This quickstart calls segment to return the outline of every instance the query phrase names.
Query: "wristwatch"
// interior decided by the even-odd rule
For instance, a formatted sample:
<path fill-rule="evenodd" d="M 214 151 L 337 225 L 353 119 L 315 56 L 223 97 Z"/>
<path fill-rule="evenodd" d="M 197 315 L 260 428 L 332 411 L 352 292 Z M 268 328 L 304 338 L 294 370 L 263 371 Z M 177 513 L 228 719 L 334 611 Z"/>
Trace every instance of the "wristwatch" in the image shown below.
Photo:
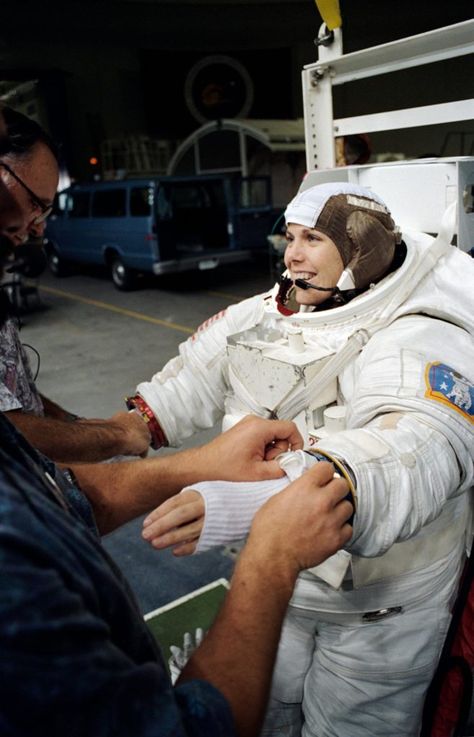
<path fill-rule="evenodd" d="M 150 445 L 151 447 L 156 450 L 163 446 L 167 446 L 168 444 L 166 437 L 160 425 L 151 409 L 145 401 L 139 394 L 125 399 L 128 410 L 137 412 L 147 424 L 151 436 Z"/>

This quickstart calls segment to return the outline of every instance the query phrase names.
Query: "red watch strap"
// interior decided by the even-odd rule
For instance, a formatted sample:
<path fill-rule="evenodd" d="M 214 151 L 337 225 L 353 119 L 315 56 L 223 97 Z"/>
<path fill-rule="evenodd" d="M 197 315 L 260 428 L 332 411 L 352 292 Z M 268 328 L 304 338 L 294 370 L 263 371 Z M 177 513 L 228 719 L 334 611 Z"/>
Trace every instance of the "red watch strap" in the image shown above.
<path fill-rule="evenodd" d="M 136 396 L 126 398 L 126 403 L 128 408 L 138 411 L 144 420 L 148 425 L 151 437 L 151 441 L 150 444 L 153 449 L 159 449 L 160 447 L 167 446 L 168 444 L 166 437 L 152 410 L 140 395 L 134 395 Z"/>

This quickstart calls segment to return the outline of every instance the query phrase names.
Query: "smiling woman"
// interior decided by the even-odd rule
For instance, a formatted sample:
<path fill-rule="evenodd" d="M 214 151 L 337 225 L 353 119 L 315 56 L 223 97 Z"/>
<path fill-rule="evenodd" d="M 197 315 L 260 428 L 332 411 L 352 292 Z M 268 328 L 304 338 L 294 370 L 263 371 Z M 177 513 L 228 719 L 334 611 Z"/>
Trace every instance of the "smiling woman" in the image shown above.
<path fill-rule="evenodd" d="M 291 279 L 295 282 L 295 301 L 301 305 L 318 305 L 328 299 L 333 293 L 344 268 L 344 264 L 338 249 L 333 240 L 328 236 L 314 229 L 309 229 L 301 225 L 289 223 L 286 230 L 287 246 L 284 257 L 284 261 Z M 317 290 L 308 288 L 314 286 L 319 288 Z M 298 284 L 302 279 L 306 284 Z"/>
<path fill-rule="evenodd" d="M 332 263 L 334 273 L 343 264 L 334 292 L 349 288 L 359 290 L 365 289 L 372 283 L 378 282 L 389 270 L 394 258 L 395 248 L 401 238 L 386 206 L 378 196 L 360 187 L 347 187 L 348 192 L 344 192 L 344 187 L 335 188 L 331 185 L 322 185 L 302 191 L 291 201 L 285 212 L 285 218 L 289 229 L 299 226 L 299 234 L 305 238 L 308 244 L 318 244 L 331 245 L 338 251 L 339 261 L 334 250 L 328 250 L 327 261 Z M 285 264 L 290 268 L 291 253 L 285 256 Z M 320 280 L 315 280 L 318 287 Z M 328 282 L 327 287 L 333 286 Z"/>
<path fill-rule="evenodd" d="M 349 544 L 323 566 L 304 571 L 296 585 L 283 628 L 267 718 L 261 735 L 362 735 L 411 737 L 418 733 L 423 697 L 438 660 L 463 557 L 463 539 L 473 471 L 472 423 L 474 418 L 472 315 L 473 260 L 450 245 L 452 234 L 447 226 L 437 238 L 413 231 L 399 233 L 385 204 L 372 190 L 344 181 L 307 186 L 289 204 L 284 214 L 287 228 L 286 275 L 272 290 L 237 303 L 207 321 L 151 380 L 136 386 L 141 406 L 147 406 L 170 447 L 221 419 L 226 429 L 247 413 L 295 420 L 308 450 L 278 456 L 288 480 L 306 475 L 312 462 L 346 479 L 354 499 L 353 533 Z M 280 497 L 281 485 L 225 484 L 221 481 L 188 486 L 187 492 L 149 516 L 142 536 L 158 549 L 171 544 L 179 556 L 243 538 L 263 501 Z"/>

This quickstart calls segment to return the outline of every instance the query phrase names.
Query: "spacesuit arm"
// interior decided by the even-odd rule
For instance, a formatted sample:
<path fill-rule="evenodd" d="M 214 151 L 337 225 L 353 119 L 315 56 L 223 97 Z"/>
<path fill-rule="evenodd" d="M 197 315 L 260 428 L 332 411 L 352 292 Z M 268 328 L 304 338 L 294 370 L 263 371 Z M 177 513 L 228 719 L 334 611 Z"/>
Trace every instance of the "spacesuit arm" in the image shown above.
<path fill-rule="evenodd" d="M 348 430 L 329 436 L 317 444 L 321 449 L 340 457 L 350 466 L 356 478 L 357 492 L 357 509 L 350 551 L 363 556 L 377 556 L 388 550 L 393 544 L 426 533 L 429 524 L 432 534 L 441 531 L 466 512 L 466 492 L 473 480 L 472 407 L 469 402 L 474 393 L 472 388 L 474 360 L 472 338 L 463 330 L 450 324 L 422 316 L 411 316 L 401 320 L 373 337 L 357 361 L 352 374 L 352 400 L 348 404 Z M 463 403 L 457 400 L 448 376 L 459 377 L 471 387 Z"/>
<path fill-rule="evenodd" d="M 233 305 L 209 319 L 186 341 L 179 346 L 179 355 L 172 359 L 148 381 L 138 384 L 136 391 L 145 401 L 159 423 L 168 444 L 175 447 L 179 446 L 183 440 L 200 430 L 212 427 L 223 416 L 225 398 L 227 387 L 227 336 L 252 326 L 260 319 L 263 308 L 263 295 L 258 295 L 240 303 Z"/>

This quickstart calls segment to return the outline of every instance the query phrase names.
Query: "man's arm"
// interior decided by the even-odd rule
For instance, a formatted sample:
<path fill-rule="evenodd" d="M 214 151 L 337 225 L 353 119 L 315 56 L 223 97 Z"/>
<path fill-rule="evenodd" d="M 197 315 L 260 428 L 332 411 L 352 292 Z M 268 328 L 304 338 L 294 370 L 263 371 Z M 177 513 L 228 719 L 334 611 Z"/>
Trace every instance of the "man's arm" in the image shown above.
<path fill-rule="evenodd" d="M 324 471 L 309 484 L 297 482 L 266 507 L 257 516 L 247 549 L 238 568 L 229 599 L 209 637 L 209 644 L 195 656 L 174 693 L 161 661 L 149 647 L 144 624 L 121 584 L 120 576 L 98 552 L 96 540 L 75 524 L 76 520 L 46 498 L 43 483 L 27 467 L 13 471 L 2 450 L 1 479 L 4 494 L 2 552 L 2 584 L 12 595 L 0 598 L 2 658 L 3 706 L 7 721 L 28 735 L 40 718 L 43 735 L 65 735 L 73 721 L 76 734 L 131 735 L 233 735 L 225 697 L 233 712 L 240 737 L 255 736 L 264 706 L 282 618 L 298 569 L 314 564 L 333 551 L 351 534 L 344 522 L 352 509 L 346 501 L 339 506 L 331 493 L 339 497 L 337 485 L 317 493 L 325 480 Z M 223 461 L 222 452 L 234 449 L 237 437 L 246 449 L 228 469 L 237 478 L 248 478 L 249 473 L 264 478 L 280 467 L 275 461 L 264 462 L 269 441 L 288 445 L 292 432 L 298 445 L 300 439 L 293 424 L 253 419 L 217 439 L 212 453 L 202 453 L 208 473 L 217 472 Z M 179 463 L 166 477 L 167 491 L 179 477 Z M 268 589 L 262 602 L 260 570 Z M 196 473 L 189 464 L 183 475 L 194 478 Z M 35 620 L 28 616 L 34 596 Z M 206 682 L 188 681 L 198 675 Z M 142 461 L 124 465 L 141 467 Z M 314 536 L 307 528 L 314 525 Z M 38 676 L 47 672 L 47 679 Z"/>
<path fill-rule="evenodd" d="M 184 669 L 177 684 L 196 678 L 208 681 L 218 688 L 227 699 L 233 712 L 238 734 L 242 737 L 257 735 L 262 721 L 271 682 L 271 677 L 283 619 L 299 571 L 319 564 L 349 541 L 353 529 L 346 523 L 353 511 L 352 505 L 343 499 L 347 494 L 347 483 L 341 479 L 333 479 L 333 469 L 330 464 L 320 463 L 266 503 L 256 515 L 248 541 L 238 562 L 232 581 L 231 589 L 217 618 L 203 642 Z"/>
<path fill-rule="evenodd" d="M 7 417 L 23 434 L 34 447 L 53 460 L 61 463 L 102 461 L 117 455 L 141 455 L 147 451 L 150 440 L 150 435 L 146 424 L 140 416 L 133 412 L 119 412 L 107 420 L 80 420 L 74 421 L 51 416 L 40 417 L 18 410 L 13 410 L 6 413 Z"/>
<path fill-rule="evenodd" d="M 294 424 L 288 421 L 265 420 L 257 417 L 246 417 L 231 429 L 217 437 L 205 446 L 194 448 L 171 455 L 116 464 L 88 464 L 70 465 L 81 488 L 91 503 L 100 532 L 104 534 L 132 519 L 149 511 L 179 491 L 184 487 L 205 479 L 246 481 L 281 478 L 284 474 L 275 458 L 282 451 L 302 448 L 303 441 Z"/>
<path fill-rule="evenodd" d="M 77 415 L 66 410 L 56 403 L 51 400 L 47 397 L 40 393 L 39 397 L 40 396 L 44 411 L 44 414 L 46 417 L 69 422 L 79 419 Z"/>

